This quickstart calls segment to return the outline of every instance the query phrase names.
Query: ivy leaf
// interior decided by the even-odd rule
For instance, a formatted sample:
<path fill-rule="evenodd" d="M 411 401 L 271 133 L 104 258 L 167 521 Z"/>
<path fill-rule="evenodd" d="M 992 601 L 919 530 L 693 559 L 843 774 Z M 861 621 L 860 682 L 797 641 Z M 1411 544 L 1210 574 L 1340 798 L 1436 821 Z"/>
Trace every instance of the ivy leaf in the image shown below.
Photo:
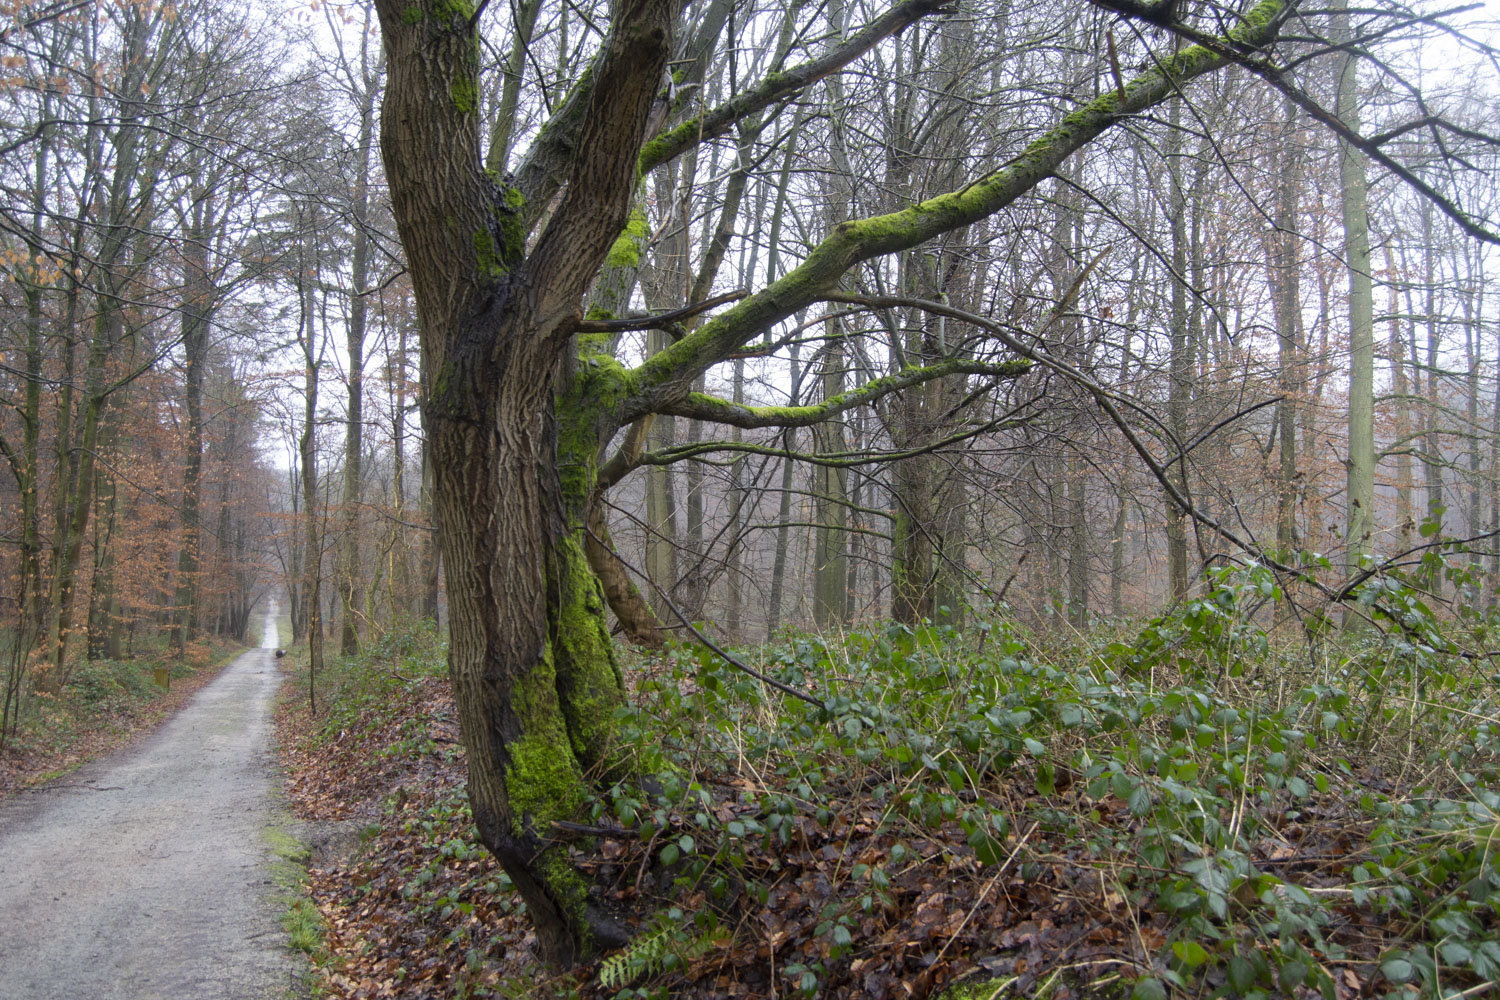
<path fill-rule="evenodd" d="M 1309 967 L 1302 960 L 1293 960 L 1282 966 L 1279 973 L 1281 989 L 1290 995 L 1294 987 L 1304 984 L 1309 974 Z"/>
<path fill-rule="evenodd" d="M 1144 978 L 1137 981 L 1132 991 L 1131 1000 L 1166 1000 L 1167 994 L 1164 986 L 1157 978 Z"/>
<path fill-rule="evenodd" d="M 1390 958 L 1380 964 L 1381 972 L 1391 981 L 1397 983 L 1405 983 L 1413 977 L 1414 969 L 1410 961 L 1403 958 Z"/>
<path fill-rule="evenodd" d="M 1256 978 L 1255 969 L 1252 963 L 1244 957 L 1236 955 L 1230 961 L 1228 967 L 1228 975 L 1229 983 L 1236 993 L 1243 995 L 1249 992 L 1253 988 Z"/>
<path fill-rule="evenodd" d="M 1177 941 L 1172 946 L 1172 950 L 1177 959 L 1189 968 L 1197 968 L 1207 963 L 1210 957 L 1206 949 L 1195 941 Z"/>

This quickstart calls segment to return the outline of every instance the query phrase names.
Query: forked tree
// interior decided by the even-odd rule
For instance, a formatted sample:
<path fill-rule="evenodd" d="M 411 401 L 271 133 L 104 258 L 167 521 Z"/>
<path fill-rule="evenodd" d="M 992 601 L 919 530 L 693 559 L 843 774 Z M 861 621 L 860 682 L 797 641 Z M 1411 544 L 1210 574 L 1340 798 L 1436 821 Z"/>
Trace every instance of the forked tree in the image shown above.
<path fill-rule="evenodd" d="M 486 5 L 462 0 L 376 0 L 390 75 L 380 123 L 383 156 L 419 314 L 427 431 L 435 476 L 434 504 L 450 606 L 450 671 L 467 751 L 470 798 L 478 830 L 526 900 L 545 958 L 563 966 L 622 940 L 620 928 L 595 906 L 556 824 L 577 818 L 587 799 L 586 777 L 609 773 L 612 711 L 625 695 L 606 625 L 607 597 L 586 552 L 597 489 L 642 458 L 630 450 L 604 455 L 619 430 L 658 414 L 689 417 L 744 429 L 807 427 L 912 386 L 960 374 L 991 380 L 1022 375 L 1030 362 L 1019 354 L 933 358 L 809 406 L 757 408 L 693 391 L 703 374 L 794 314 L 842 297 L 839 280 L 858 263 L 902 251 L 992 216 L 1053 174 L 1066 158 L 1113 126 L 1177 94 L 1186 81 L 1234 62 L 1263 62 L 1288 10 L 1281 0 L 1265 0 L 1231 18 L 1222 8 L 1203 15 L 1215 35 L 1176 20 L 1176 4 L 1104 3 L 1107 8 L 1163 26 L 1195 43 L 1163 41 L 1132 80 L 1115 72 L 1098 97 L 1068 113 L 1007 162 L 908 208 L 835 225 L 795 268 L 711 318 L 688 325 L 643 362 L 628 369 L 591 333 L 621 329 L 583 315 L 587 296 L 626 227 L 642 178 L 698 145 L 734 134 L 737 123 L 782 105 L 918 20 L 942 12 L 941 0 L 907 0 L 827 43 L 822 55 L 746 85 L 725 103 L 684 114 L 668 65 L 686 49 L 675 40 L 681 8 L 671 0 L 615 0 L 597 53 L 565 98 L 558 99 L 510 173 L 502 150 L 485 150 L 479 21 Z M 512 129 L 495 129 L 509 148 Z"/>

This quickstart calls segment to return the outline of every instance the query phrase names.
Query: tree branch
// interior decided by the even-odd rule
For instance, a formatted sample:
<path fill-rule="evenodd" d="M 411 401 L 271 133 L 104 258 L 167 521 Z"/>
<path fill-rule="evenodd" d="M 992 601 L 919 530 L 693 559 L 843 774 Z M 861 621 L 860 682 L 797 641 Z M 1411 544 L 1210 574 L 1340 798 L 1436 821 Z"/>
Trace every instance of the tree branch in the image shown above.
<path fill-rule="evenodd" d="M 718 306 L 741 300 L 749 294 L 745 291 L 741 290 L 723 294 L 673 311 L 652 316 L 635 317 L 613 320 L 581 320 L 576 327 L 576 333 L 603 333 L 626 332 L 655 329 L 666 329 L 684 320 L 692 318 Z"/>
<path fill-rule="evenodd" d="M 635 165 L 618 151 L 639 148 L 670 49 L 671 2 L 664 0 L 631 0 L 617 5 L 614 22 L 595 67 L 598 83 L 580 123 L 578 139 L 568 176 L 567 189 L 529 258 L 530 287 L 545 290 L 546 296 L 536 307 L 536 326 L 543 336 L 571 333 L 577 321 L 578 302 L 627 220 L 631 198 L 636 184 Z"/>
<path fill-rule="evenodd" d="M 910 449 L 878 452 L 865 449 L 821 454 L 811 454 L 773 446 L 731 441 L 704 441 L 643 453 L 636 458 L 630 469 L 645 465 L 663 466 L 694 458 L 715 453 L 751 454 L 788 459 L 826 468 L 851 468 L 897 461 L 932 453 L 989 432 L 1015 427 L 1028 422 L 1029 418 L 1017 418 L 1007 414 L 931 443 Z"/>
<path fill-rule="evenodd" d="M 1175 20 L 1162 21 L 1139 12 L 1143 8 L 1152 9 L 1160 4 L 1144 5 L 1134 0 L 1092 0 L 1098 7 L 1128 16 L 1137 17 L 1162 27 L 1229 62 L 1238 64 L 1261 78 L 1341 139 L 1373 160 L 1426 198 L 1470 236 L 1484 242 L 1500 246 L 1500 235 L 1477 222 L 1453 201 L 1439 192 L 1418 175 L 1385 152 L 1382 146 L 1401 131 L 1366 138 L 1351 129 L 1304 91 L 1292 84 L 1278 68 L 1265 60 L 1252 56 L 1255 47 L 1247 49 L 1238 39 L 1217 37 Z"/>
<path fill-rule="evenodd" d="M 1071 113 L 1003 166 L 959 189 L 932 198 L 899 212 L 839 224 L 795 269 L 760 292 L 703 325 L 692 334 L 649 359 L 633 372 L 640 391 L 624 408 L 623 419 L 627 421 L 687 396 L 695 377 L 741 346 L 748 338 L 826 296 L 849 269 L 861 261 L 916 246 L 946 232 L 969 225 L 1002 210 L 1054 172 L 1066 158 L 1126 116 L 1139 113 L 1177 93 L 1181 82 L 1220 68 L 1231 60 L 1221 52 L 1205 46 L 1192 46 L 1152 67 L 1126 85 L 1124 101 L 1112 90 Z M 1284 0 L 1261 0 L 1223 40 L 1215 40 L 1218 48 L 1236 51 L 1237 46 L 1259 47 L 1273 39 Z"/>
<path fill-rule="evenodd" d="M 949 0 L 905 0 L 868 25 L 845 42 L 823 56 L 782 72 L 769 74 L 757 85 L 716 108 L 688 119 L 645 144 L 639 156 L 639 170 L 642 175 L 705 141 L 727 134 L 738 121 L 831 75 L 862 56 L 886 38 L 896 34 L 923 17 L 942 10 Z"/>
<path fill-rule="evenodd" d="M 747 406 L 702 393 L 692 393 L 684 399 L 670 403 L 658 413 L 704 420 L 746 429 L 803 427 L 814 425 L 861 405 L 871 403 L 891 393 L 951 375 L 984 375 L 999 379 L 1015 379 L 1031 370 L 1031 362 L 1026 360 L 997 363 L 988 363 L 963 359 L 951 359 L 928 366 L 909 368 L 897 373 L 872 380 L 859 387 L 813 405 L 780 407 L 772 406 Z"/>

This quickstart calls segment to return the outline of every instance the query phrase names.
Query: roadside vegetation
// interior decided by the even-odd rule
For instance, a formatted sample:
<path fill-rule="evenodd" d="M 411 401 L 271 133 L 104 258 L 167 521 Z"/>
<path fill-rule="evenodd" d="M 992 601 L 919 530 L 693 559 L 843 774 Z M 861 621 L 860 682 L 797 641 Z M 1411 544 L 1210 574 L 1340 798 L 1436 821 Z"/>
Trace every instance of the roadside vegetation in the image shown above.
<path fill-rule="evenodd" d="M 64 774 L 89 761 L 110 754 L 173 713 L 247 647 L 231 639 L 209 637 L 188 644 L 181 659 L 161 641 L 127 659 L 78 659 L 55 692 L 26 677 L 25 688 L 16 700 L 11 728 L 0 742 L 0 797 Z"/>
<path fill-rule="evenodd" d="M 1467 607 L 1440 621 L 1423 594 L 1429 580 L 1378 579 L 1358 607 L 1378 625 L 1344 631 L 1310 619 L 1267 631 L 1285 596 L 1267 572 L 1222 571 L 1168 616 L 1066 634 L 997 619 L 965 631 L 887 626 L 831 637 L 796 635 L 744 655 L 761 671 L 826 703 L 826 712 L 780 694 L 700 648 L 682 646 L 627 668 L 635 704 L 619 717 L 619 767 L 586 815 L 553 830 L 634 931 L 631 946 L 557 980 L 540 973 L 519 900 L 473 830 L 441 646 L 431 631 L 409 630 L 326 672 L 326 715 L 285 714 L 294 803 L 307 815 L 357 823 L 363 843 L 348 859 L 314 871 L 311 890 L 328 926 L 321 988 L 337 997 L 1019 996 L 1388 997 L 1478 997 L 1494 992 L 1500 971 L 1500 672 L 1485 650 L 1496 623 Z"/>

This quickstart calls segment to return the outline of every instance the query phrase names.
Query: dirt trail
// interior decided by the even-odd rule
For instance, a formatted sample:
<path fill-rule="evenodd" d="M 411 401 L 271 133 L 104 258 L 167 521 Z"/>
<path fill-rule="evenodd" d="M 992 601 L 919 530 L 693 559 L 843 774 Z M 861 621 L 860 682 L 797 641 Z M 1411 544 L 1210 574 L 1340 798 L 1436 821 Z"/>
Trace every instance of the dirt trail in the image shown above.
<path fill-rule="evenodd" d="M 272 653 L 277 640 L 274 604 L 267 618 L 264 648 L 245 653 L 154 734 L 124 754 L 91 764 L 48 786 L 25 792 L 0 806 L 0 999 L 14 1000 L 281 1000 L 298 980 L 279 922 L 266 829 L 273 821 L 275 770 L 270 709 L 280 679 Z"/>

